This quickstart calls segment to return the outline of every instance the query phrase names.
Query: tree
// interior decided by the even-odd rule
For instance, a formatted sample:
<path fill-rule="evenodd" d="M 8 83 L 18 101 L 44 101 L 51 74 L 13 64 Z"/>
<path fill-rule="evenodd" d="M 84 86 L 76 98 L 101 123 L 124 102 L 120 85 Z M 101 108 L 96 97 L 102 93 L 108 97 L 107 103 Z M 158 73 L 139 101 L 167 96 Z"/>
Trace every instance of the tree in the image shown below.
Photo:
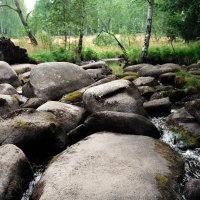
<path fill-rule="evenodd" d="M 147 0 L 148 5 L 147 20 L 146 33 L 144 41 L 144 45 L 142 51 L 141 62 L 144 62 L 146 60 L 148 53 L 148 51 L 150 40 L 152 28 L 153 11 L 154 0 Z"/>
<path fill-rule="evenodd" d="M 23 17 L 22 9 L 21 9 L 19 0 L 14 0 L 15 7 L 13 7 L 5 1 L 5 3 L 1 2 L 0 3 L 0 7 L 6 7 L 16 12 L 17 12 L 18 15 L 25 30 L 30 40 L 33 45 L 37 45 L 38 44 L 36 39 L 32 33 L 28 24 L 24 16 Z"/>

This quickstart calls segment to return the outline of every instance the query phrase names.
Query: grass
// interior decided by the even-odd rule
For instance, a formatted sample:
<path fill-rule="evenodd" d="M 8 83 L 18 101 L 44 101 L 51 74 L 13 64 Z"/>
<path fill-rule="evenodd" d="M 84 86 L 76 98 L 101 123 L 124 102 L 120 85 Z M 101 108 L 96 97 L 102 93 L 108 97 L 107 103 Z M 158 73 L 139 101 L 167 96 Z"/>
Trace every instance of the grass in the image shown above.
<path fill-rule="evenodd" d="M 198 139 L 194 136 L 186 132 L 183 128 L 179 127 L 170 127 L 171 132 L 172 131 L 180 134 L 184 142 L 189 146 L 194 147 L 192 146 L 197 146 L 198 142 Z"/>
<path fill-rule="evenodd" d="M 173 43 L 174 49 L 172 47 L 167 38 L 163 37 L 159 40 L 156 40 L 153 36 L 150 43 L 149 54 L 150 60 L 155 60 L 159 62 L 163 60 L 167 62 L 174 61 L 178 63 L 191 64 L 191 63 L 200 61 L 200 41 L 192 42 L 187 44 L 180 40 L 180 39 Z M 77 61 L 78 59 L 75 48 L 78 43 L 78 37 L 71 37 L 71 45 L 70 50 L 65 50 L 64 45 L 64 37 L 53 37 L 52 44 L 48 49 L 45 45 L 43 41 L 39 41 L 39 47 L 32 47 L 29 42 L 25 39 L 17 40 L 13 40 L 15 44 L 19 45 L 27 49 L 30 57 L 40 62 L 53 61 L 61 61 L 65 60 L 73 62 Z M 93 35 L 84 37 L 84 41 L 83 42 L 84 46 L 83 53 L 83 58 L 86 60 L 95 60 L 103 58 L 113 58 L 118 56 L 122 54 L 121 50 L 116 43 L 106 41 L 109 45 L 106 44 L 102 45 L 98 45 L 93 42 L 97 36 Z M 142 46 L 143 46 L 143 35 L 131 36 L 131 42 L 125 45 L 127 51 L 128 57 L 130 61 L 135 61 L 140 62 Z M 117 35 L 117 38 L 123 41 L 124 39 L 121 35 Z"/>
<path fill-rule="evenodd" d="M 200 79 L 196 78 L 191 72 L 192 71 L 185 70 L 181 70 L 177 72 L 176 71 L 176 75 L 179 79 L 180 80 L 183 82 L 183 89 L 187 92 L 195 88 L 200 88 Z"/>

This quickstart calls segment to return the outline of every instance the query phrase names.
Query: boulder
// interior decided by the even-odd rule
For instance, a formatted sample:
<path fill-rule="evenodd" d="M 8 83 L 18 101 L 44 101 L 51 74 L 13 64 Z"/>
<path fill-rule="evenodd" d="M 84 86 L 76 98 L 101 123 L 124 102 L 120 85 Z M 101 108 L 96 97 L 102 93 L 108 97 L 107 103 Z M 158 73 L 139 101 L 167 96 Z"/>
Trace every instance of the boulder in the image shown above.
<path fill-rule="evenodd" d="M 159 78 L 160 82 L 164 85 L 170 85 L 174 86 L 175 84 L 175 80 L 176 74 L 172 72 L 169 73 L 161 74 Z"/>
<path fill-rule="evenodd" d="M 0 84 L 0 94 L 7 95 L 13 95 L 17 94 L 17 90 L 11 85 L 6 83 L 2 84 Z"/>
<path fill-rule="evenodd" d="M 102 112 L 98 112 L 90 116 L 85 120 L 84 124 L 87 132 L 90 134 L 101 131 L 108 131 L 127 134 L 142 135 L 158 138 L 160 137 L 160 134 L 156 127 L 154 126 L 150 120 L 140 115 L 131 113 L 127 113 L 108 111 L 104 111 Z"/>
<path fill-rule="evenodd" d="M 200 198 L 200 179 L 192 179 L 188 181 L 185 186 L 184 193 L 187 199 L 188 200 L 199 200 Z"/>
<path fill-rule="evenodd" d="M 23 86 L 23 94 L 28 97 L 37 97 L 49 100 L 49 99 L 54 100 L 61 98 L 63 95 L 74 91 L 89 85 L 93 83 L 94 81 L 85 70 L 78 66 L 70 63 L 64 62 L 51 62 L 47 63 L 43 63 L 38 65 L 31 70 L 30 79 L 30 80 L 24 88 Z"/>
<path fill-rule="evenodd" d="M 135 85 L 129 81 L 125 80 L 115 80 L 117 81 L 112 81 L 108 83 L 102 84 L 88 89 L 84 92 L 83 97 L 83 102 L 85 106 L 86 110 L 87 110 L 92 113 L 102 111 L 107 111 L 105 110 L 112 111 L 136 113 L 144 116 L 148 116 L 147 115 L 145 111 L 142 106 L 141 96 L 140 95 Z"/>
<path fill-rule="evenodd" d="M 196 99 L 198 100 L 189 101 L 191 102 L 186 103 L 185 107 L 188 112 L 193 116 L 194 116 L 196 120 L 200 123 L 200 99 Z"/>
<path fill-rule="evenodd" d="M 140 77 L 133 81 L 133 83 L 137 86 L 154 86 L 158 85 L 158 83 L 154 77 Z"/>
<path fill-rule="evenodd" d="M 144 64 L 139 64 L 125 67 L 124 70 L 126 72 L 137 72 L 143 67 L 149 67 L 150 68 L 154 66 L 150 64 L 142 63 Z"/>
<path fill-rule="evenodd" d="M 11 66 L 16 73 L 19 74 L 23 74 L 23 73 L 31 71 L 32 68 L 36 66 L 37 65 L 27 63 L 25 64 L 19 64 L 11 65 Z"/>
<path fill-rule="evenodd" d="M 189 148 L 200 147 L 200 125 L 192 115 L 191 115 L 184 107 L 178 110 L 176 111 L 178 112 L 173 113 L 168 117 L 167 124 L 172 127 L 176 127 L 177 131 L 177 132 L 181 134 L 183 139 L 188 146 Z"/>
<path fill-rule="evenodd" d="M 39 111 L 47 111 L 53 113 L 57 118 L 65 131 L 66 132 L 68 132 L 77 127 L 77 126 L 83 122 L 86 114 L 84 109 L 77 106 L 72 105 L 64 103 L 53 101 L 48 101 L 48 102 L 44 104 L 37 109 Z"/>
<path fill-rule="evenodd" d="M 8 114 L 8 113 L 18 109 L 19 108 L 19 104 L 18 100 L 15 96 L 11 95 L 4 95 L 0 94 L 0 115 L 3 115 Z"/>
<path fill-rule="evenodd" d="M 154 94 L 155 90 L 153 87 L 147 86 L 142 86 L 138 87 L 139 90 L 141 95 L 147 100 L 149 100 L 153 94 Z"/>
<path fill-rule="evenodd" d="M 93 78 L 91 79 L 93 79 L 97 81 L 104 78 L 112 73 L 111 70 L 103 69 L 105 68 L 102 68 L 98 69 L 89 69 L 85 71 Z"/>
<path fill-rule="evenodd" d="M 156 99 L 151 101 L 145 102 L 144 102 L 143 106 L 146 110 L 150 116 L 155 116 L 157 117 L 162 116 L 166 116 L 170 114 L 171 110 L 171 103 L 168 97 L 166 98 Z"/>
<path fill-rule="evenodd" d="M 163 199 L 168 200 L 175 199 L 179 199 L 178 179 L 181 175 L 182 165 L 178 156 L 168 146 L 157 140 L 145 136 L 125 135 L 118 134 L 107 132 L 101 132 L 90 136 L 86 139 L 72 146 L 53 159 L 32 193 L 31 200 L 56 200 L 60 199 L 77 200 L 98 200 L 103 199 L 110 200 L 119 199 L 128 200 L 132 199 L 139 200 L 156 200 Z"/>
<path fill-rule="evenodd" d="M 20 200 L 24 191 L 28 188 L 29 183 L 33 178 L 33 172 L 31 167 L 27 159 L 24 154 L 20 149 L 13 145 L 9 144 L 1 146 L 0 147 L 0 199 L 3 200 Z"/>
<path fill-rule="evenodd" d="M 117 79 L 118 78 L 114 75 L 111 75 L 94 83 L 86 87 L 79 90 L 77 90 L 64 96 L 63 97 L 60 101 L 62 102 L 74 104 L 81 104 L 82 106 L 82 96 L 85 91 L 90 88 L 95 86 L 110 82 Z"/>
<path fill-rule="evenodd" d="M 60 125 L 55 115 L 51 113 L 43 111 L 36 111 L 32 109 L 22 109 L 12 113 L 3 119 L 0 120 L 0 144 L 14 144 L 23 150 L 27 154 L 36 154 L 41 156 L 45 155 L 50 155 L 56 153 L 65 148 L 65 133 L 60 129 Z"/>
<path fill-rule="evenodd" d="M 150 66 L 146 66 L 142 67 L 138 72 L 140 77 L 141 76 L 149 76 L 157 78 L 162 74 L 176 71 L 176 70 L 180 69 L 180 66 L 172 63 L 167 63 L 169 64 L 160 65 L 156 65 L 149 67 Z"/>
<path fill-rule="evenodd" d="M 46 103 L 46 101 L 40 98 L 31 98 L 29 99 L 19 107 L 24 108 L 32 108 L 36 109 L 45 103 Z"/>
<path fill-rule="evenodd" d="M 86 70 L 91 69 L 98 69 L 105 68 L 109 69 L 108 64 L 107 66 L 106 62 L 102 61 L 97 61 L 99 62 L 94 62 L 84 65 L 81 66 L 82 68 Z"/>
<path fill-rule="evenodd" d="M 21 82 L 18 78 L 16 73 L 11 67 L 8 63 L 1 61 L 0 62 L 0 83 L 8 83 L 15 87 L 18 87 L 21 83 Z"/>

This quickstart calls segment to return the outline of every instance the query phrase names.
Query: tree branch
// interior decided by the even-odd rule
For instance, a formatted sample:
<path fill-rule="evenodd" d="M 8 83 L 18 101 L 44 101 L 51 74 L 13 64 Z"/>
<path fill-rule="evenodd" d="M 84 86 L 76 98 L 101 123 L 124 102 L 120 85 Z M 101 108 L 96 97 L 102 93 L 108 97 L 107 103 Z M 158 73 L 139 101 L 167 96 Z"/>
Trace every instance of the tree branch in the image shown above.
<path fill-rule="evenodd" d="M 0 7 L 7 7 L 17 12 L 18 10 L 10 6 L 11 5 L 3 4 L 5 5 L 0 5 Z"/>
<path fill-rule="evenodd" d="M 26 16 L 26 22 L 27 22 L 29 17 L 32 12 L 31 10 Z"/>

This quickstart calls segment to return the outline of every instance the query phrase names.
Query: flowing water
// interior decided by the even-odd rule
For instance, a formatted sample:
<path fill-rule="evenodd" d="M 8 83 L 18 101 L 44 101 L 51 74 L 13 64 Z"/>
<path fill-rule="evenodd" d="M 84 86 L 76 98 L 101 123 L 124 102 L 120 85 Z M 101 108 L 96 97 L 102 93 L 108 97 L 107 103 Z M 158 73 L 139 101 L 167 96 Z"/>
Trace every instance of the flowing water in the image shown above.
<path fill-rule="evenodd" d="M 153 118 L 152 121 L 154 124 L 160 131 L 162 135 L 161 138 L 161 140 L 169 145 L 173 149 L 181 155 L 184 162 L 184 174 L 183 178 L 182 183 L 180 186 L 180 189 L 182 192 L 184 184 L 190 179 L 196 178 L 200 178 L 200 148 L 197 148 L 193 150 L 187 149 L 187 146 L 184 141 L 179 134 L 175 132 L 170 130 L 166 125 L 167 117 L 160 117 L 156 118 Z M 184 195 L 182 196 L 184 200 L 186 199 Z M 172 112 L 177 112 L 174 110 L 172 110 Z"/>

